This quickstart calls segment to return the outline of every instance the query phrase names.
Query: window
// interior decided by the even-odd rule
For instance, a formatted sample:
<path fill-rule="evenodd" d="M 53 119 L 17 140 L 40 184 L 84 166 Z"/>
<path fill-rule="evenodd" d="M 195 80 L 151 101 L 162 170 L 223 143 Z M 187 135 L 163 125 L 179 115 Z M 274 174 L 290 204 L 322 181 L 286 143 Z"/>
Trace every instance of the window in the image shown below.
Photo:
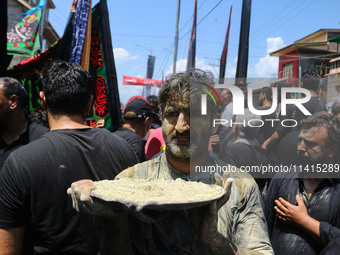
<path fill-rule="evenodd" d="M 289 78 L 293 76 L 293 63 L 287 63 L 289 64 L 285 64 L 283 67 L 283 78 Z"/>

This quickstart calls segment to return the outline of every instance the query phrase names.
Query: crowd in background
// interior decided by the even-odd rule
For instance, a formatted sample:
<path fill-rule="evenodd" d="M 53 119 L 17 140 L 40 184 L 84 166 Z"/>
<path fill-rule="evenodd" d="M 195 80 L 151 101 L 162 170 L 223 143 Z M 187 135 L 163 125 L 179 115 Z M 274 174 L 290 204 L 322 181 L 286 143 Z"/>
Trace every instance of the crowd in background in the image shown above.
<path fill-rule="evenodd" d="M 95 220 L 90 216 L 78 215 L 72 208 L 72 204 L 65 191 L 72 183 L 82 179 L 100 180 L 114 178 L 124 170 L 138 163 L 146 162 L 133 170 L 136 177 L 143 171 L 151 171 L 158 164 L 164 164 L 164 154 L 171 151 L 168 130 L 171 124 L 178 134 L 178 127 L 168 121 L 176 117 L 177 126 L 184 106 L 176 112 L 164 112 L 165 106 L 180 103 L 183 98 L 177 101 L 163 91 L 163 98 L 154 95 L 147 97 L 135 96 L 129 99 L 122 111 L 122 126 L 112 133 L 103 128 L 103 123 L 99 121 L 97 127 L 92 129 L 85 125 L 85 116 L 91 106 L 93 96 L 90 89 L 91 81 L 89 74 L 76 65 L 57 60 L 46 68 L 42 74 L 43 90 L 40 94 L 43 109 L 27 115 L 28 94 L 17 80 L 10 78 L 0 78 L 0 237 L 0 250 L 26 252 L 33 243 L 35 255 L 53 252 L 76 254 L 94 254 L 99 250 L 98 241 L 107 239 L 107 233 L 89 233 L 87 228 L 82 229 L 82 224 L 86 221 L 103 226 L 105 222 Z M 260 90 L 258 110 L 274 109 L 270 114 L 260 116 L 253 113 L 246 107 L 243 115 L 233 115 L 233 94 L 227 89 L 220 90 L 222 106 L 216 114 L 216 118 L 224 120 L 208 138 L 209 157 L 217 162 L 221 161 L 236 167 L 276 165 L 289 167 L 296 166 L 306 167 L 317 164 L 339 165 L 340 119 L 340 104 L 336 103 L 329 110 L 319 96 L 319 77 L 315 71 L 308 71 L 302 74 L 301 87 L 310 91 L 311 99 L 303 105 L 313 116 L 306 115 L 294 105 L 288 105 L 286 116 L 281 113 L 281 88 L 288 86 L 284 81 L 272 84 L 278 91 L 277 107 L 273 107 L 272 87 L 264 87 Z M 340 180 L 327 177 L 311 179 L 307 176 L 297 176 L 295 172 L 281 173 L 277 176 L 259 175 L 250 172 L 256 182 L 260 196 L 255 198 L 252 190 L 251 195 L 243 194 L 244 198 L 232 191 L 230 201 L 246 212 L 227 212 L 229 217 L 249 219 L 257 211 L 249 209 L 252 200 L 260 199 L 262 204 L 251 204 L 265 214 L 257 217 L 268 224 L 258 234 L 269 241 L 257 247 L 245 244 L 244 237 L 237 236 L 237 225 L 224 227 L 222 235 L 228 236 L 231 228 L 235 233 L 232 241 L 261 254 L 272 254 L 271 245 L 276 254 L 335 254 L 339 252 L 340 226 Z M 161 242 L 176 250 L 163 232 L 156 232 Z M 140 225 L 139 231 L 147 233 L 144 238 L 151 238 L 148 225 Z M 247 103 L 246 84 L 239 84 Z M 185 130 L 185 134 L 190 131 L 190 120 L 186 119 Z M 151 248 L 139 243 L 139 249 L 146 251 Z M 175 154 L 172 162 L 183 162 Z M 289 126 L 282 125 L 282 121 L 298 124 Z M 238 184 L 235 180 L 232 189 L 236 189 Z M 121 225 L 127 218 L 120 217 Z M 123 241 L 114 233 L 116 240 Z M 42 240 L 41 246 L 35 240 Z M 111 249 L 112 254 L 120 253 Z M 160 249 L 155 242 L 155 250 Z M 273 122 L 265 119 L 278 119 Z M 68 240 L 74 235 L 75 240 Z M 183 95 L 190 92 L 184 90 Z M 57 171 L 52 167 L 57 166 Z"/>

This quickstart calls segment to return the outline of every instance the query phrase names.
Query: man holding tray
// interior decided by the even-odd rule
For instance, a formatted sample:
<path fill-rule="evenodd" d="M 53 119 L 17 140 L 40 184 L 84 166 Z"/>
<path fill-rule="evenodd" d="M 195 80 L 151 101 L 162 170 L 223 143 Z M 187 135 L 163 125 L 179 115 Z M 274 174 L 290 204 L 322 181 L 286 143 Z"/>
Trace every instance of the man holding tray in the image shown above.
<path fill-rule="evenodd" d="M 201 101 L 207 88 L 211 89 L 213 85 L 212 74 L 197 70 L 175 74 L 169 77 L 159 95 L 159 101 L 162 112 L 162 126 L 166 149 L 164 153 L 152 160 L 130 167 L 119 174 L 116 179 L 128 178 L 143 179 L 158 179 L 173 180 L 180 178 L 186 181 L 195 181 L 210 184 L 218 184 L 224 187 L 225 194 L 220 200 L 213 202 L 208 206 L 185 210 L 147 211 L 115 210 L 110 207 L 110 203 L 103 203 L 90 197 L 90 192 L 96 188 L 91 180 L 83 180 L 73 183 L 68 192 L 73 198 L 74 207 L 79 211 L 99 216 L 111 216 L 106 218 L 111 223 L 107 225 L 107 237 L 109 241 L 105 248 L 107 254 L 237 254 L 273 254 L 267 231 L 266 223 L 261 203 L 261 196 L 255 181 L 248 173 L 232 172 L 223 175 L 215 174 L 227 164 L 218 160 L 216 156 L 208 152 L 208 144 L 212 129 L 212 122 L 217 108 L 211 98 L 206 97 L 207 114 L 202 114 L 201 110 L 202 106 Z M 204 171 L 208 169 L 217 171 Z"/>

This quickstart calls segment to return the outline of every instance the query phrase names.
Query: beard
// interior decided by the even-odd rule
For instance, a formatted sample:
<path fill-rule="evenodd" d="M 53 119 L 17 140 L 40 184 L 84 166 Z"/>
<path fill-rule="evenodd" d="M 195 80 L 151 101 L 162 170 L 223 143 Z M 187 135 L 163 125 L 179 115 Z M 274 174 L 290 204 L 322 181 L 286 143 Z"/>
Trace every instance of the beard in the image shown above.
<path fill-rule="evenodd" d="M 173 134 L 168 136 L 163 136 L 167 138 L 165 139 L 166 149 L 168 154 L 172 159 L 183 162 L 190 162 L 191 157 L 194 155 L 198 148 L 197 144 L 192 142 L 191 140 L 192 140 L 190 136 L 190 131 L 185 131 L 187 132 Z"/>
<path fill-rule="evenodd" d="M 299 162 L 302 167 L 301 177 L 316 178 L 324 178 L 328 175 L 327 173 L 316 171 L 321 168 L 319 167 L 322 165 L 327 163 L 327 152 L 323 150 L 320 150 L 312 156 L 307 157 L 303 155 L 305 153 L 298 154 L 298 156 Z"/>

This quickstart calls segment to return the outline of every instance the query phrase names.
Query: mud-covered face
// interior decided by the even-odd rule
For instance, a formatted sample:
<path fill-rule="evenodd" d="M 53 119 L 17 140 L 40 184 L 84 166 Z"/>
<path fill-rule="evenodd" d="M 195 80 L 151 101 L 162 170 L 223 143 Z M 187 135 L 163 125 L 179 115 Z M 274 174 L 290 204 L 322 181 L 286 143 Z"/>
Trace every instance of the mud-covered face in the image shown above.
<path fill-rule="evenodd" d="M 162 125 L 162 129 L 168 155 L 174 159 L 185 162 L 190 161 L 191 157 L 199 154 L 203 151 L 207 152 L 211 129 L 210 125 L 200 113 L 200 106 L 197 107 L 198 111 L 190 110 L 190 100 L 188 95 L 183 95 L 181 98 L 173 97 L 169 99 L 164 108 Z"/>
<path fill-rule="evenodd" d="M 330 148 L 328 148 L 327 143 L 328 133 L 326 128 L 322 126 L 315 127 L 308 129 L 302 129 L 299 135 L 298 140 L 298 155 L 300 163 L 305 166 L 308 165 L 320 164 L 325 163 L 327 159 L 329 154 Z"/>

